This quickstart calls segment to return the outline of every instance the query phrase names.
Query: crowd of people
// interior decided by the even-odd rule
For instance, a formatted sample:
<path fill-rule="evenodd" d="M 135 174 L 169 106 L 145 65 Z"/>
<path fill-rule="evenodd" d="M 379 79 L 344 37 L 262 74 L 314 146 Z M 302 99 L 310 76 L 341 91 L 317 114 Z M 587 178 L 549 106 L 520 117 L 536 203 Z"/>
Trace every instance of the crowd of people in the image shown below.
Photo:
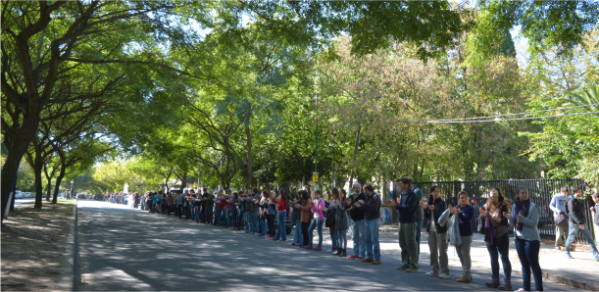
<path fill-rule="evenodd" d="M 319 190 L 311 191 L 307 185 L 292 198 L 287 196 L 283 191 L 262 191 L 251 189 L 234 192 L 230 190 L 220 191 L 215 195 L 213 190 L 204 189 L 202 194 L 191 191 L 170 193 L 156 192 L 125 194 L 107 194 L 103 201 L 126 205 L 153 213 L 172 215 L 196 223 L 211 224 L 258 235 L 267 239 L 287 241 L 286 217 L 296 226 L 291 245 L 320 252 L 323 244 L 323 227 L 329 228 L 333 255 L 376 265 L 381 265 L 379 233 L 381 198 L 374 190 L 373 185 L 354 183 L 350 195 L 343 189 L 333 188 L 329 194 L 329 201 L 325 200 Z M 513 228 L 516 250 L 522 266 L 523 287 L 516 291 L 531 291 L 531 270 L 535 285 L 535 291 L 543 291 L 541 268 L 539 264 L 540 238 L 537 226 L 541 213 L 538 206 L 530 201 L 527 188 L 518 188 L 516 202 L 511 202 L 503 196 L 499 188 L 490 188 L 488 201 L 478 209 L 480 216 L 476 217 L 468 193 L 462 191 L 458 193 L 458 202 L 455 207 L 446 203 L 440 196 L 440 188 L 434 185 L 427 200 L 422 200 L 422 191 L 414 185 L 410 178 L 405 177 L 398 182 L 402 193 L 394 200 L 387 200 L 387 206 L 399 212 L 399 242 L 402 265 L 396 269 L 414 274 L 419 271 L 420 236 L 423 225 L 428 235 L 428 244 L 430 251 L 430 271 L 425 275 L 446 279 L 450 277 L 447 252 L 449 245 L 454 246 L 462 266 L 462 274 L 456 281 L 469 284 L 472 279 L 470 253 L 474 232 L 483 233 L 489 255 L 492 274 L 491 281 L 486 283 L 487 287 L 507 291 L 512 289 L 511 279 L 512 269 L 509 257 L 509 229 Z M 566 237 L 564 251 L 566 257 L 571 259 L 570 249 L 577 233 L 581 232 L 587 239 L 595 260 L 599 261 L 599 253 L 590 234 L 584 213 L 584 205 L 581 201 L 582 189 L 574 187 L 572 196 L 568 196 L 568 188 L 562 188 L 561 193 L 552 199 L 550 207 L 555 213 L 556 223 L 556 246 L 560 249 L 562 234 Z M 595 224 L 599 227 L 599 193 L 591 195 L 596 204 L 590 211 L 595 213 Z M 353 252 L 347 256 L 347 235 L 350 228 L 353 236 Z M 503 281 L 500 281 L 500 259 L 503 269 Z M 314 231 L 317 230 L 318 240 L 315 244 Z"/>

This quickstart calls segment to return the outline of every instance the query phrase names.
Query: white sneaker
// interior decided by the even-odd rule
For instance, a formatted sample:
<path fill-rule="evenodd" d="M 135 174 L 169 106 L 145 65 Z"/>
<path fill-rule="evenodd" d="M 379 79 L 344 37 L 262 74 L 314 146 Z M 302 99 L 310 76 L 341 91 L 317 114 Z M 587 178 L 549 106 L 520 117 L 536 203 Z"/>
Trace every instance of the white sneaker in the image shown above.
<path fill-rule="evenodd" d="M 431 272 L 428 272 L 424 275 L 431 276 L 438 276 L 438 273 L 433 271 L 429 271 Z"/>
<path fill-rule="evenodd" d="M 445 279 L 449 278 L 449 274 L 443 273 L 442 272 L 439 276 L 439 278 L 444 279 Z"/>

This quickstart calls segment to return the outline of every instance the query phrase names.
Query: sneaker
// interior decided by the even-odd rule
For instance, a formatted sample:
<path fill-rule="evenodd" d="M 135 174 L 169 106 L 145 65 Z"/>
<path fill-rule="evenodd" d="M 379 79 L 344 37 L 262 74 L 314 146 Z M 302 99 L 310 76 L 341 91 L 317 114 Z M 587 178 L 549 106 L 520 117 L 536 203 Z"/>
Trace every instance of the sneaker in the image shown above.
<path fill-rule="evenodd" d="M 572 254 L 571 256 L 570 252 L 564 252 L 564 256 L 569 259 L 573 259 Z"/>
<path fill-rule="evenodd" d="M 379 260 L 375 260 L 371 263 L 374 265 L 380 265 L 381 263 L 381 261 Z"/>
<path fill-rule="evenodd" d="M 337 255 L 341 252 L 339 248 L 338 250 L 333 251 L 332 253 L 333 255 Z"/>
<path fill-rule="evenodd" d="M 292 243 L 291 246 L 296 246 L 297 244 L 296 243 Z"/>
<path fill-rule="evenodd" d="M 356 259 L 356 256 L 351 255 L 346 258 L 350 259 Z"/>
<path fill-rule="evenodd" d="M 560 246 L 556 246 L 556 250 L 558 251 L 562 251 Z"/>
<path fill-rule="evenodd" d="M 418 272 L 418 268 L 409 268 L 404 271 L 411 273 L 415 273 Z"/>
<path fill-rule="evenodd" d="M 265 238 L 271 240 L 272 238 L 273 237 L 268 236 Z"/>
<path fill-rule="evenodd" d="M 599 261 L 599 254 L 597 255 L 595 255 L 594 258 L 596 261 Z"/>
<path fill-rule="evenodd" d="M 428 276 L 434 276 L 432 277 L 437 276 L 438 276 L 438 273 L 433 271 L 430 271 L 424 274 Z"/>
<path fill-rule="evenodd" d="M 515 291 L 516 292 L 530 292 L 530 291 L 523 289 L 525 288 L 521 288 Z"/>
<path fill-rule="evenodd" d="M 408 269 L 409 267 L 407 265 L 403 265 L 401 266 L 396 268 L 396 270 L 404 271 Z"/>
<path fill-rule="evenodd" d="M 365 259 L 364 259 L 360 262 L 371 263 L 374 261 L 373 258 L 367 258 Z"/>
<path fill-rule="evenodd" d="M 500 290 L 505 291 L 513 291 L 511 283 L 511 281 L 504 278 L 503 284 L 497 288 Z"/>
<path fill-rule="evenodd" d="M 444 279 L 445 279 L 449 278 L 449 274 L 443 273 L 442 272 L 439 276 L 439 278 Z"/>
<path fill-rule="evenodd" d="M 330 250 L 325 251 L 328 253 L 332 253 L 335 251 L 332 249 Z"/>
<path fill-rule="evenodd" d="M 322 247 L 320 246 L 319 246 L 315 248 L 314 251 L 322 251 Z"/>
<path fill-rule="evenodd" d="M 465 277 L 461 277 L 457 279 L 457 282 L 466 283 L 470 283 L 471 281 L 471 280 Z"/>
<path fill-rule="evenodd" d="M 313 249 L 313 246 L 311 245 L 309 245 L 304 248 L 310 250 Z"/>
<path fill-rule="evenodd" d="M 500 284 L 499 279 L 497 278 L 492 278 L 492 281 L 484 284 L 489 288 L 498 288 Z"/>
<path fill-rule="evenodd" d="M 357 261 L 362 261 L 365 259 L 361 257 L 358 257 L 354 259 Z"/>

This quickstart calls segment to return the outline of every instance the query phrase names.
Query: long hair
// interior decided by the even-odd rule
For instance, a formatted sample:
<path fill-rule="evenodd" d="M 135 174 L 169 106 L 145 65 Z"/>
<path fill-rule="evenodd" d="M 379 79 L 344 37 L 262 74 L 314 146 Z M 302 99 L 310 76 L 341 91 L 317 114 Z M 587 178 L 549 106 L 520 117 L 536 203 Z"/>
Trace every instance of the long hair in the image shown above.
<path fill-rule="evenodd" d="M 331 191 L 332 196 L 337 199 L 339 198 L 339 191 L 335 186 Z"/>
<path fill-rule="evenodd" d="M 495 189 L 498 193 L 499 197 L 498 201 L 496 204 L 489 196 L 489 198 L 485 204 L 485 208 L 487 211 L 492 210 L 498 210 L 504 203 L 509 211 L 511 208 L 509 202 L 506 201 L 502 194 L 500 189 L 497 187 L 493 187 L 489 189 L 491 190 Z"/>

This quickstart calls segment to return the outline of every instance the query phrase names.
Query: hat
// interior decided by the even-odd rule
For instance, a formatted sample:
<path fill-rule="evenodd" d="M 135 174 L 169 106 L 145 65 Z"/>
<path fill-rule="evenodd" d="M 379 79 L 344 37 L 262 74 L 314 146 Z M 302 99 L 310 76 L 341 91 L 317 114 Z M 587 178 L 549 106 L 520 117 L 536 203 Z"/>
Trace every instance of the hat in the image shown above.
<path fill-rule="evenodd" d="M 227 189 L 226 192 L 227 193 L 232 193 L 231 189 Z"/>

